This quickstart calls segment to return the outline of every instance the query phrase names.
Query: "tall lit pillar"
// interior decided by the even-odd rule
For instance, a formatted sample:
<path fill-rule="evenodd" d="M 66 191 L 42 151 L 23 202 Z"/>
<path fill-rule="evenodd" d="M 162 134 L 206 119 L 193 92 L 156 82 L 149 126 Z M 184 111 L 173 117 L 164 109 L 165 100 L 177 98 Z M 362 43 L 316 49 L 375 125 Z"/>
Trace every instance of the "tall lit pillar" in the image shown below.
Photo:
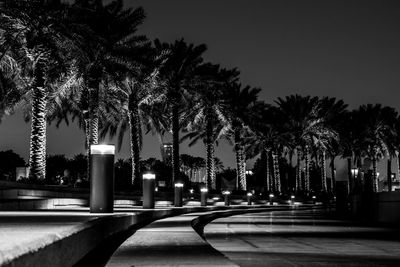
<path fill-rule="evenodd" d="M 201 199 L 201 206 L 203 206 L 203 207 L 207 206 L 207 199 L 208 189 L 206 188 L 202 188 L 200 189 Z"/>
<path fill-rule="evenodd" d="M 113 213 L 114 197 L 114 161 L 115 147 L 112 145 L 91 145 L 90 148 L 90 210 L 91 213 Z"/>
<path fill-rule="evenodd" d="M 183 183 L 175 183 L 174 198 L 174 203 L 175 207 L 182 207 L 183 197 Z"/>
<path fill-rule="evenodd" d="M 155 206 L 155 198 L 154 194 L 155 190 L 155 174 L 151 173 L 146 173 L 144 174 L 143 175 L 143 208 L 146 209 L 153 209 Z"/>
<path fill-rule="evenodd" d="M 223 192 L 224 198 L 225 206 L 230 206 L 230 196 L 231 192 L 229 191 L 225 191 Z"/>

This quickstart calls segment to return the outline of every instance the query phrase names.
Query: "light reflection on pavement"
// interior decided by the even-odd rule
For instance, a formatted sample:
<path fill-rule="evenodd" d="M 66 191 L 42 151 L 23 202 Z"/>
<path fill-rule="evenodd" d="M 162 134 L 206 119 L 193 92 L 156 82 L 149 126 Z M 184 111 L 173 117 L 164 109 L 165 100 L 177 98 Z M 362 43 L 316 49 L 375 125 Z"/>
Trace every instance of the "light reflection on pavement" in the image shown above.
<path fill-rule="evenodd" d="M 358 225 L 352 222 L 329 219 L 323 211 L 284 211 L 241 215 L 218 219 L 206 226 L 204 231 L 207 241 L 226 256 L 241 266 L 400 266 L 400 231 L 387 228 L 380 228 Z"/>

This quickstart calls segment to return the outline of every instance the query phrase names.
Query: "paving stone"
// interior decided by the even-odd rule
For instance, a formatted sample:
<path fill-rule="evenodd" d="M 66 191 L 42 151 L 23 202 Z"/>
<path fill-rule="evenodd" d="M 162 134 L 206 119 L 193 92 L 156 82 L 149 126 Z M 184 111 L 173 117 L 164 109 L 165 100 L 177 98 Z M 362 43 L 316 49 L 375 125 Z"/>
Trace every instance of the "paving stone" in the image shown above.
<path fill-rule="evenodd" d="M 400 233 L 399 229 L 373 227 L 362 225 L 357 225 L 353 222 L 336 220 L 326 217 L 323 212 L 313 211 L 282 211 L 264 213 L 240 215 L 218 219 L 205 227 L 205 235 L 208 242 L 214 247 L 240 266 L 369 266 L 400 266 Z"/>
<path fill-rule="evenodd" d="M 114 254 L 106 266 L 117 266 L 206 266 L 238 266 L 228 259 L 222 254 L 214 249 L 195 232 L 191 226 L 191 221 L 200 214 L 195 215 L 184 215 L 157 221 L 144 228 L 139 230 L 122 244 Z"/>

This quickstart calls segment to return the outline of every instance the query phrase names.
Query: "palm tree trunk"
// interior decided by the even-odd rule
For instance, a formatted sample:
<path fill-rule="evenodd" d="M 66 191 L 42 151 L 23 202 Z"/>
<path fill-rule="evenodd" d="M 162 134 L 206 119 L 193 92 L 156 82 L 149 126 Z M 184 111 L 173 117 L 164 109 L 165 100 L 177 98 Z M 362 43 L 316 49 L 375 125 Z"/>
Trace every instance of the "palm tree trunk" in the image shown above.
<path fill-rule="evenodd" d="M 392 162 L 390 154 L 388 157 L 387 164 L 387 178 L 388 190 L 389 192 L 392 191 L 392 172 L 391 170 Z"/>
<path fill-rule="evenodd" d="M 298 192 L 302 190 L 301 175 L 301 165 L 300 167 L 301 159 L 301 152 L 299 148 L 297 148 L 297 158 L 296 175 L 296 192 Z"/>
<path fill-rule="evenodd" d="M 235 149 L 236 165 L 236 184 L 237 190 L 240 190 L 240 167 L 241 169 L 240 165 L 242 160 L 241 159 L 241 154 L 239 150 L 238 145 L 235 145 Z"/>
<path fill-rule="evenodd" d="M 206 146 L 206 169 L 207 185 L 208 189 L 215 189 L 215 179 L 214 160 L 214 145 L 212 141 L 208 140 Z"/>
<path fill-rule="evenodd" d="M 246 169 L 246 158 L 245 154 L 244 149 L 245 148 L 241 147 L 241 152 L 242 154 L 241 159 L 242 157 L 241 172 L 241 186 L 243 190 L 247 190 L 247 186 Z"/>
<path fill-rule="evenodd" d="M 246 182 L 245 165 L 245 161 L 243 148 L 241 144 L 241 141 L 240 130 L 236 128 L 235 131 L 235 148 L 236 156 L 237 174 L 238 190 L 246 190 Z"/>
<path fill-rule="evenodd" d="M 351 170 L 352 166 L 352 161 L 351 157 L 348 157 L 347 160 L 347 168 L 348 178 L 350 190 L 351 193 L 352 189 L 353 179 Z"/>
<path fill-rule="evenodd" d="M 275 192 L 280 193 L 281 191 L 280 171 L 279 168 L 279 160 L 278 155 L 276 151 L 274 151 L 272 155 L 273 161 L 274 177 L 275 185 L 275 189 L 274 187 Z"/>
<path fill-rule="evenodd" d="M 140 121 L 139 114 L 137 106 L 130 105 L 129 110 L 129 116 L 130 138 L 130 147 L 131 157 L 132 169 L 131 184 L 137 187 L 139 179 L 139 175 L 140 151 L 140 137 L 139 139 L 140 133 L 139 134 L 140 128 Z"/>
<path fill-rule="evenodd" d="M 322 190 L 323 192 L 327 192 L 327 186 L 326 169 L 326 152 L 323 148 L 321 158 L 321 172 L 322 186 Z"/>
<path fill-rule="evenodd" d="M 246 190 L 246 182 L 245 165 L 245 161 L 241 145 L 236 145 L 236 156 L 237 172 L 238 190 Z"/>
<path fill-rule="evenodd" d="M 335 193 L 335 187 L 336 179 L 335 175 L 336 177 L 335 170 L 335 156 L 332 156 L 331 159 L 330 168 L 331 166 L 331 178 L 332 176 L 331 183 L 331 192 L 334 193 Z"/>
<path fill-rule="evenodd" d="M 86 170 L 87 176 L 86 174 L 87 179 L 85 180 L 89 181 L 90 163 L 90 124 L 89 113 L 87 110 L 83 112 L 84 122 L 85 140 L 86 153 L 87 159 Z"/>
<path fill-rule="evenodd" d="M 206 131 L 206 178 L 208 190 L 215 189 L 216 185 L 215 178 L 215 173 L 214 154 L 214 150 L 213 131 L 213 127 L 211 119 L 208 112 L 206 119 L 207 120 Z"/>
<path fill-rule="evenodd" d="M 92 117 L 90 121 L 90 143 L 93 144 L 98 144 L 99 140 L 98 136 L 99 128 L 99 120 L 97 111 L 96 110 Z"/>
<path fill-rule="evenodd" d="M 179 108 L 178 104 L 174 103 L 172 107 L 172 133 L 173 137 L 172 158 L 172 182 L 174 183 L 179 181 L 179 168 L 180 164 L 179 159 L 179 132 L 180 128 L 179 123 Z"/>
<path fill-rule="evenodd" d="M 31 127 L 30 153 L 29 156 L 29 177 L 34 180 L 44 180 L 46 176 L 46 116 L 47 94 L 46 90 L 44 87 L 44 81 L 42 68 L 39 65 L 35 71 L 36 72 L 35 76 L 36 76 L 35 86 L 33 89 L 32 110 Z"/>
<path fill-rule="evenodd" d="M 400 161 L 399 156 L 400 156 L 398 151 L 395 152 L 396 156 L 397 170 L 397 179 L 399 179 L 400 177 Z"/>
<path fill-rule="evenodd" d="M 310 155 L 309 148 L 310 147 L 306 146 L 305 151 L 305 191 L 308 192 L 310 191 L 310 172 L 309 174 L 310 166 Z"/>
<path fill-rule="evenodd" d="M 98 131 L 99 123 L 99 91 L 100 81 L 96 78 L 91 77 L 88 84 L 89 90 L 89 107 L 90 127 L 89 125 L 90 133 L 90 144 L 98 144 L 98 136 L 99 129 Z"/>
<path fill-rule="evenodd" d="M 372 164 L 373 168 L 372 179 L 372 188 L 373 192 L 378 192 L 378 187 L 377 170 L 377 158 L 375 154 L 373 155 Z"/>
<path fill-rule="evenodd" d="M 265 154 L 266 170 L 266 190 L 267 192 L 271 191 L 272 188 L 271 187 L 270 170 L 269 161 L 269 156 L 270 150 L 268 149 L 264 149 L 266 150 L 262 152 Z"/>

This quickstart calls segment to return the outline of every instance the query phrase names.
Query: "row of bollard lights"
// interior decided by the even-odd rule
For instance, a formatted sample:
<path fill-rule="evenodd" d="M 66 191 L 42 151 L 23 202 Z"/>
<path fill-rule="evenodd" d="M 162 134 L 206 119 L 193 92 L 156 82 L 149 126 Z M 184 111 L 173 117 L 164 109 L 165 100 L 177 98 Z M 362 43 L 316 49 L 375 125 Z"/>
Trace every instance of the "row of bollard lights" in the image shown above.
<path fill-rule="evenodd" d="M 90 150 L 90 213 L 112 213 L 114 205 L 114 161 L 115 147 L 112 145 L 91 145 Z M 156 177 L 154 173 L 145 173 L 143 176 L 143 209 L 153 209 L 155 206 L 155 190 L 156 192 L 155 181 Z M 183 183 L 175 183 L 174 190 L 174 207 L 182 207 L 183 203 Z M 202 207 L 207 206 L 208 188 L 200 188 L 200 201 Z M 231 191 L 223 191 L 224 201 L 225 206 L 229 206 Z M 251 206 L 253 194 L 250 191 L 247 195 L 247 204 Z M 274 194 L 270 194 L 269 199 L 270 205 L 273 205 Z M 294 196 L 291 196 L 291 202 L 294 203 Z"/>
<path fill-rule="evenodd" d="M 114 206 L 114 161 L 115 149 L 114 145 L 91 145 L 90 150 L 90 213 L 112 213 Z M 155 190 L 156 192 L 155 181 L 156 177 L 154 173 L 145 173 L 143 176 L 143 197 L 142 204 L 144 209 L 153 209 L 155 206 Z M 183 183 L 175 183 L 174 188 L 174 207 L 182 207 L 183 203 Z M 207 202 L 208 188 L 201 188 L 200 192 L 201 197 L 200 198 L 201 206 L 206 206 Z M 230 206 L 230 191 L 223 191 L 225 206 Z M 251 192 L 248 195 L 248 203 L 251 204 Z"/>

